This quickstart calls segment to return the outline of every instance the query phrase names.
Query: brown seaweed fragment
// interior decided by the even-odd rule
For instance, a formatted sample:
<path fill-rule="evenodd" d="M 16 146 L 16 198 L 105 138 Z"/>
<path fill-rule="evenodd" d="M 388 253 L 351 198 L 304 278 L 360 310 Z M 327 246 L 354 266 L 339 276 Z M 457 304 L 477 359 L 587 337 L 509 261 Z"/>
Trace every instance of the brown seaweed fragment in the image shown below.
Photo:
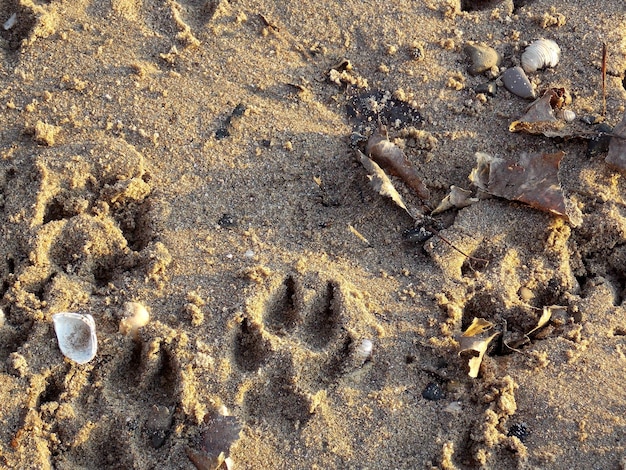
<path fill-rule="evenodd" d="M 430 197 L 430 192 L 421 180 L 415 168 L 400 148 L 388 140 L 386 136 L 386 126 L 381 126 L 368 140 L 366 147 L 366 154 L 381 167 L 389 173 L 402 179 L 408 186 L 412 188 L 423 201 L 427 201 Z"/>
<path fill-rule="evenodd" d="M 537 209 L 562 216 L 570 220 L 570 212 L 558 178 L 559 165 L 565 153 L 559 152 L 551 154 L 543 153 L 530 154 L 523 152 L 518 161 L 508 161 L 479 152 L 476 154 L 477 160 L 477 166 L 470 174 L 469 179 L 479 188 L 492 195 L 510 200 L 523 202 Z"/>
<path fill-rule="evenodd" d="M 609 145 L 609 149 L 608 154 L 605 160 L 607 164 L 619 170 L 626 171 L 626 112 L 621 122 L 615 126 Z"/>

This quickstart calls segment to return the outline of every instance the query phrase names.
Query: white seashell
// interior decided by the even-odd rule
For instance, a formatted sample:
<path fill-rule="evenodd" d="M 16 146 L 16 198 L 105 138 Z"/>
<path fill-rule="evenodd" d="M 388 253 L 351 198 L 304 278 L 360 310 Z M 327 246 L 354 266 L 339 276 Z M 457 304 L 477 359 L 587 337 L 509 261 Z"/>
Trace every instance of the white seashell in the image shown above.
<path fill-rule="evenodd" d="M 531 43 L 525 50 L 521 57 L 521 63 L 522 67 L 527 74 L 546 67 L 553 67 L 557 65 L 559 61 L 561 51 L 558 45 L 555 41 L 547 39 L 540 39 Z"/>
<path fill-rule="evenodd" d="M 138 329 L 146 325 L 149 321 L 150 317 L 148 311 L 142 304 L 135 302 L 127 302 L 124 306 L 125 314 L 126 316 L 119 322 L 119 332 L 125 335 L 130 335 L 134 338 L 137 338 Z"/>
<path fill-rule="evenodd" d="M 355 351 L 356 355 L 361 361 L 365 362 L 371 357 L 373 349 L 373 344 L 371 340 L 367 339 L 363 339 L 356 349 Z"/>
<path fill-rule="evenodd" d="M 64 356 L 80 364 L 84 364 L 90 361 L 95 357 L 97 350 L 96 328 L 94 320 L 92 316 L 88 314 L 81 314 L 69 312 L 61 312 L 52 316 L 54 326 L 60 349 Z"/>
<path fill-rule="evenodd" d="M 574 111 L 570 110 L 563 110 L 562 114 L 563 118 L 566 122 L 573 122 L 576 118 L 576 114 Z"/>
<path fill-rule="evenodd" d="M 3 29 L 6 31 L 10 30 L 16 23 L 17 19 L 17 13 L 13 13 L 5 22 L 3 25 Z"/>

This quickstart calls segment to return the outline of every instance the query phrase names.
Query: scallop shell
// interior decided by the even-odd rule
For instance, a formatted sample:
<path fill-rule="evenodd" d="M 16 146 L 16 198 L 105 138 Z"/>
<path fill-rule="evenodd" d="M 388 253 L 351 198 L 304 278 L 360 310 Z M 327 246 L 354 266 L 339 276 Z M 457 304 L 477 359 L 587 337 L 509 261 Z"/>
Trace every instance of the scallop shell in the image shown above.
<path fill-rule="evenodd" d="M 543 68 L 556 66 L 559 62 L 561 51 L 558 45 L 555 41 L 547 39 L 540 39 L 531 43 L 524 52 L 521 57 L 521 61 L 522 67 L 527 74 Z"/>
<path fill-rule="evenodd" d="M 96 328 L 94 320 L 92 316 L 88 314 L 81 314 L 69 312 L 63 312 L 52 315 L 55 331 L 58 341 L 59 347 L 63 355 L 79 364 L 84 364 L 90 361 L 95 357 L 97 350 Z"/>

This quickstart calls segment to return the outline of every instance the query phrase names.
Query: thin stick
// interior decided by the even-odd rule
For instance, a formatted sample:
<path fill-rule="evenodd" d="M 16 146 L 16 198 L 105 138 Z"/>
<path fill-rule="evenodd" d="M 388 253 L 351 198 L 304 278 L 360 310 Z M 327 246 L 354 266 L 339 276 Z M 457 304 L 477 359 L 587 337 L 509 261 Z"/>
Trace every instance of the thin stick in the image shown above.
<path fill-rule="evenodd" d="M 602 112 L 602 116 L 606 116 L 606 79 L 607 57 L 607 44 L 603 42 L 602 57 L 602 70 L 601 68 L 602 74 L 602 105 L 603 103 Z"/>
<path fill-rule="evenodd" d="M 436 236 L 456 251 L 467 258 L 474 261 L 479 261 L 484 262 L 488 264 L 489 260 L 472 256 L 465 253 L 454 245 L 453 243 L 448 240 L 437 230 L 430 226 L 426 228 L 425 226 L 426 230 L 433 232 L 435 236 Z"/>

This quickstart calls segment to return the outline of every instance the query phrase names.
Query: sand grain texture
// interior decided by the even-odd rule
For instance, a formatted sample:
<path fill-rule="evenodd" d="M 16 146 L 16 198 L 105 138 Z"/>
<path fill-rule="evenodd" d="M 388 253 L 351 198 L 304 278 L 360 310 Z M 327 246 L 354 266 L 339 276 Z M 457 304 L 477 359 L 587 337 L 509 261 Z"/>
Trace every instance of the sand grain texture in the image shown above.
<path fill-rule="evenodd" d="M 586 142 L 509 133 L 508 126 L 529 104 L 499 86 L 495 96 L 474 92 L 475 87 L 497 79 L 498 69 L 471 77 L 464 46 L 484 43 L 502 55 L 502 68 L 518 66 L 525 46 L 540 36 L 556 40 L 562 50 L 559 66 L 529 74 L 539 96 L 549 87 L 566 88 L 575 98 L 569 107 L 580 116 L 601 112 L 601 45 L 608 43 L 607 122 L 614 127 L 625 113 L 626 14 L 620 1 L 547 0 L 474 2 L 444 0 L 381 2 L 212 1 L 96 0 L 0 0 L 0 24 L 16 13 L 15 24 L 0 29 L 0 307 L 0 466 L 8 468 L 87 468 L 190 469 L 207 433 L 205 417 L 226 406 L 242 425 L 241 437 L 229 451 L 237 468 L 401 468 L 623 468 L 626 464 L 626 222 L 624 177 L 604 162 L 605 154 L 586 158 Z M 401 148 L 430 192 L 432 210 L 453 185 L 467 189 L 476 151 L 511 160 L 521 153 L 565 153 L 558 172 L 565 197 L 582 212 L 580 227 L 518 203 L 491 197 L 439 216 L 440 236 L 415 245 L 403 240 L 403 232 L 414 227 L 414 220 L 372 189 L 352 147 L 377 129 L 384 117 L 389 140 Z M 60 310 L 92 314 L 98 329 L 98 355 L 81 367 L 63 358 L 50 319 Z M 500 335 L 492 341 L 475 380 L 467 376 L 467 357 L 459 357 L 457 337 L 477 317 L 489 320 Z M 127 302 L 140 302 L 150 310 L 150 322 L 131 335 L 119 333 Z M 409 207 L 423 206 L 418 196 L 395 177 L 393 183 Z M 536 325 L 544 306 L 563 305 L 546 326 L 526 337 Z M 396 104 L 420 111 L 411 123 L 393 119 Z M 421 392 L 434 381 L 446 394 L 440 401 L 426 401 Z M 349 110 L 356 95 L 373 92 L 355 117 Z M 336 72 L 329 81 L 328 71 L 346 57 L 352 66 Z M 359 353 L 363 339 L 373 342 L 371 359 Z"/>

